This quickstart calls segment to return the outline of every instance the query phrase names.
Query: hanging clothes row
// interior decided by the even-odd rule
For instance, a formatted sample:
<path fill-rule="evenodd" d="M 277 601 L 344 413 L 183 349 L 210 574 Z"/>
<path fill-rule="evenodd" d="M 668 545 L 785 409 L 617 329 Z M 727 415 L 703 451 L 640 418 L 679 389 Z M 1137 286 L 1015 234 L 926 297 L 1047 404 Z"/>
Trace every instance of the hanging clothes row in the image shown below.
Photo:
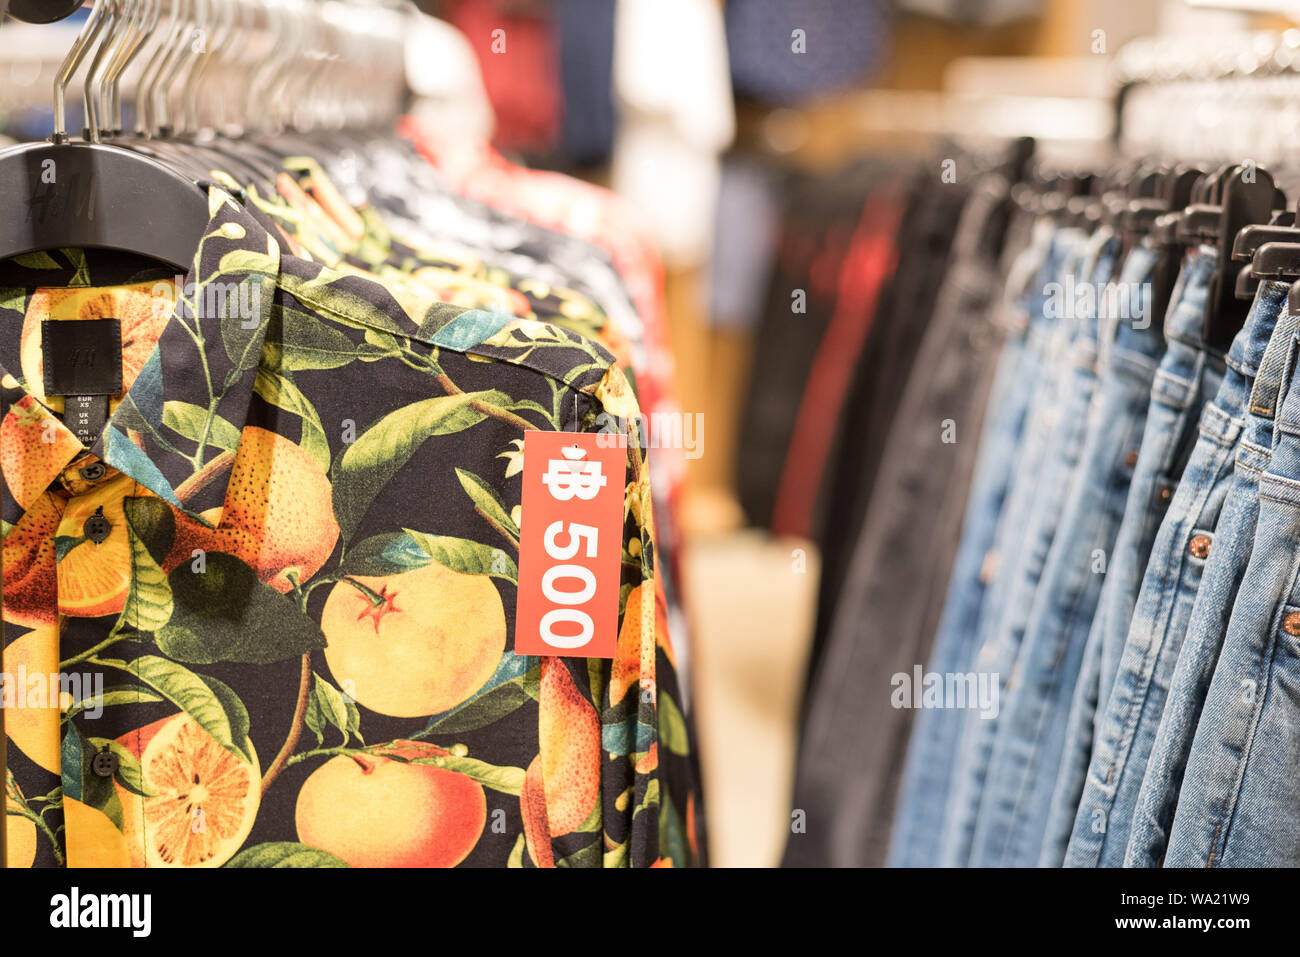
<path fill-rule="evenodd" d="M 677 410 L 663 312 L 661 267 L 640 223 L 612 194 L 565 177 L 516 167 L 479 141 L 447 140 L 409 101 L 405 63 L 438 53 L 408 45 L 449 37 L 407 3 L 97 0 L 58 74 L 52 139 L 0 150 L 0 362 L 3 392 L 4 673 L 48 677 L 53 694 L 17 703 L 21 682 L 5 681 L 6 866 L 690 866 L 704 863 L 703 815 L 687 681 L 686 621 L 674 575 L 679 451 L 645 442 L 646 414 Z M 613 657 L 582 657 L 583 635 L 557 634 L 556 655 L 516 654 L 524 513 L 525 437 L 550 432 L 595 436 L 627 450 L 613 484 L 618 507 L 598 549 L 616 571 L 597 582 Z M 63 91 L 83 65 L 84 141 L 67 136 Z"/>
<path fill-rule="evenodd" d="M 1040 163 L 1030 175 L 985 174 L 963 207 L 941 291 L 880 453 L 881 461 L 810 681 L 793 805 L 807 814 L 807 827 L 787 841 L 786 864 L 889 864 L 895 866 L 1296 866 L 1300 856 L 1294 813 L 1300 735 L 1297 561 L 1300 393 L 1294 386 L 1300 314 L 1300 240 L 1295 207 L 1267 169 L 1250 160 L 1194 166 L 1181 153 L 1129 154 L 1097 169 L 1064 169 Z M 1169 126 L 1170 84 L 1203 80 L 1203 71 L 1149 65 L 1127 76 L 1120 114 L 1120 147 L 1132 147 L 1133 113 Z M 1272 76 L 1295 45 L 1292 37 L 1238 70 Z M 1212 156 L 1232 149 L 1203 130 L 1198 141 Z M 1151 147 L 1160 135 L 1142 126 L 1141 146 Z M 1176 129 L 1170 149 L 1196 138 Z"/>

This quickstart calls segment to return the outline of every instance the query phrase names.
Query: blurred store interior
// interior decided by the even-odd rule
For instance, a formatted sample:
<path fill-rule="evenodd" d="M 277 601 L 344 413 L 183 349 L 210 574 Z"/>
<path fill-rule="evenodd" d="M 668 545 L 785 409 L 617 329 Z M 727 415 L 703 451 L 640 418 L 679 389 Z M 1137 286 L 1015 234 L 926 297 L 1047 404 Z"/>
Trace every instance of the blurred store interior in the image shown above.
<path fill-rule="evenodd" d="M 1068 165 L 1113 153 L 1120 53 L 1133 42 L 1154 37 L 1214 70 L 1215 38 L 1252 31 L 1286 31 L 1293 22 L 1269 4 L 1168 0 L 420 0 L 431 36 L 406 64 L 417 120 L 450 136 L 487 137 L 504 156 L 530 167 L 561 172 L 616 191 L 634 211 L 662 257 L 671 348 L 654 359 L 675 387 L 681 417 L 661 432 L 686 469 L 679 513 L 684 629 L 689 635 L 690 705 L 699 736 L 712 865 L 776 867 L 791 833 L 791 795 L 808 663 L 826 575 L 847 576 L 847 552 L 824 557 L 820 544 L 860 522 L 849 503 L 857 477 L 841 426 L 854 414 L 847 394 L 871 312 L 892 269 L 871 243 L 897 213 L 875 189 L 882 167 L 929 163 L 937 191 L 969 174 L 967 158 L 1019 137 L 1034 137 L 1035 161 Z M 16 141 L 48 135 L 48 83 L 80 20 L 43 27 L 10 23 L 0 33 L 0 132 Z M 76 89 L 70 92 L 71 129 L 80 127 Z M 1215 120 L 1189 111 L 1172 122 L 1194 118 L 1212 132 Z M 871 736 L 872 727 L 843 727 L 843 735 Z"/>

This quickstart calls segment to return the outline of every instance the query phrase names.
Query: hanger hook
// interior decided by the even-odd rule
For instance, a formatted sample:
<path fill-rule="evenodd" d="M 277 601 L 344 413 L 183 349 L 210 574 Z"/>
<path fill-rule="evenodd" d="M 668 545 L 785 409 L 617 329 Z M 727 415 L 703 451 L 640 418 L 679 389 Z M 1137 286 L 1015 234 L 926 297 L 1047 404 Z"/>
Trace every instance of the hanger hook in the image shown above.
<path fill-rule="evenodd" d="M 80 31 L 76 40 L 61 64 L 55 78 L 53 92 L 54 127 L 51 143 L 62 144 L 68 141 L 66 126 L 66 87 L 76 73 L 90 48 L 97 40 L 105 24 L 105 10 L 113 0 L 95 0 L 92 12 Z"/>
<path fill-rule="evenodd" d="M 229 0 L 218 5 L 218 13 L 211 8 L 212 0 L 205 0 L 205 9 L 202 15 L 206 39 L 204 47 L 188 77 L 182 95 L 182 121 L 184 128 L 197 134 L 201 126 L 198 105 L 198 100 L 201 81 L 213 63 L 220 62 L 219 51 L 225 49 L 233 27 L 235 7 Z"/>
<path fill-rule="evenodd" d="M 137 118 L 136 125 L 137 133 L 144 137 L 152 136 L 157 126 L 153 108 L 153 92 L 164 68 L 179 26 L 176 10 L 180 0 L 167 0 L 165 5 L 168 19 L 166 29 L 159 34 L 157 27 L 162 23 L 163 0 L 159 0 L 159 12 L 150 29 L 150 38 L 156 44 L 137 84 L 136 93 Z"/>
<path fill-rule="evenodd" d="M 88 143 L 100 143 L 99 105 L 102 100 L 102 71 L 109 53 L 115 42 L 117 30 L 121 22 L 120 9 L 122 0 L 107 0 L 104 24 L 108 32 L 97 44 L 83 84 L 84 119 L 85 123 L 84 137 Z"/>
<path fill-rule="evenodd" d="M 101 80 L 100 113 L 104 119 L 101 134 L 110 136 L 117 135 L 121 132 L 118 91 L 118 80 L 130 59 L 130 55 L 140 33 L 140 27 L 145 10 L 140 0 L 121 0 L 120 13 L 124 27 L 119 41 Z"/>
<path fill-rule="evenodd" d="M 122 87 L 121 78 L 125 72 L 145 48 L 152 37 L 161 17 L 162 0 L 131 0 L 139 11 L 138 26 L 117 65 L 115 73 L 112 77 L 111 101 L 114 135 L 120 135 L 123 129 L 123 113 L 121 91 Z"/>

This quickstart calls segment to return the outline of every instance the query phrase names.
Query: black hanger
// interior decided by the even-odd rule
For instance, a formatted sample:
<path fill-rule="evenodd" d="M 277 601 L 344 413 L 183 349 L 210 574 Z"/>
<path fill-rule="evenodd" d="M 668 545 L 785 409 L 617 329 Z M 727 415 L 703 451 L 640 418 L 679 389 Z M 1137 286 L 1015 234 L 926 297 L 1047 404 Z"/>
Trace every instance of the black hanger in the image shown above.
<path fill-rule="evenodd" d="M 210 222 L 207 195 L 196 183 L 155 160 L 116 146 L 81 143 L 31 143 L 0 151 L 0 193 L 15 209 L 0 219 L 0 260 L 39 250 L 68 247 L 112 248 L 147 256 L 186 272 Z"/>
<path fill-rule="evenodd" d="M 1160 320 L 1163 329 L 1163 318 L 1169 306 L 1181 264 L 1182 243 L 1178 237 L 1178 228 L 1196 186 L 1206 175 L 1204 171 L 1194 167 L 1178 165 L 1171 168 L 1164 174 L 1156 193 L 1167 212 L 1147 211 L 1156 216 L 1149 226 L 1148 234 L 1160 251 L 1153 274 L 1151 303 L 1152 315 Z M 1134 214 L 1138 221 L 1148 213 L 1139 211 Z"/>
<path fill-rule="evenodd" d="M 1237 277 L 1243 266 L 1230 255 L 1238 232 L 1250 225 L 1268 223 L 1281 196 L 1267 170 L 1247 164 L 1233 164 L 1220 170 L 1214 180 L 1211 201 L 1195 213 L 1192 227 L 1199 237 L 1214 244 L 1221 252 L 1210 284 L 1204 310 L 1203 335 L 1206 345 L 1219 352 L 1227 352 L 1234 337 L 1244 324 L 1249 311 L 1249 303 L 1237 298 Z M 1213 223 L 1203 222 L 1209 210 L 1215 208 L 1214 198 L 1218 201 Z M 1214 230 L 1212 235 L 1207 234 L 1209 226 Z"/>
<path fill-rule="evenodd" d="M 45 24 L 68 18 L 82 6 L 82 0 L 10 0 L 9 12 L 15 19 L 34 24 Z"/>

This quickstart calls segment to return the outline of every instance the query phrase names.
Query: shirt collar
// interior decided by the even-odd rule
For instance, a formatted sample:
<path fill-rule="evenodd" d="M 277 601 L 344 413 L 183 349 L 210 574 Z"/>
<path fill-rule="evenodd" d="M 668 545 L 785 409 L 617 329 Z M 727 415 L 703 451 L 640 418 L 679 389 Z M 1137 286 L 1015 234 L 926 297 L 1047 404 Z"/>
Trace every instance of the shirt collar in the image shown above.
<path fill-rule="evenodd" d="M 222 189 L 213 185 L 208 194 L 210 219 L 189 271 L 179 289 L 175 310 L 144 366 L 89 452 L 204 524 L 218 525 L 240 435 L 249 415 L 281 263 L 280 247 L 267 231 Z M 0 387 L 9 416 L 21 416 L 23 426 L 52 436 L 40 454 L 0 459 L 10 496 L 22 510 L 85 450 L 69 429 L 6 373 Z"/>

